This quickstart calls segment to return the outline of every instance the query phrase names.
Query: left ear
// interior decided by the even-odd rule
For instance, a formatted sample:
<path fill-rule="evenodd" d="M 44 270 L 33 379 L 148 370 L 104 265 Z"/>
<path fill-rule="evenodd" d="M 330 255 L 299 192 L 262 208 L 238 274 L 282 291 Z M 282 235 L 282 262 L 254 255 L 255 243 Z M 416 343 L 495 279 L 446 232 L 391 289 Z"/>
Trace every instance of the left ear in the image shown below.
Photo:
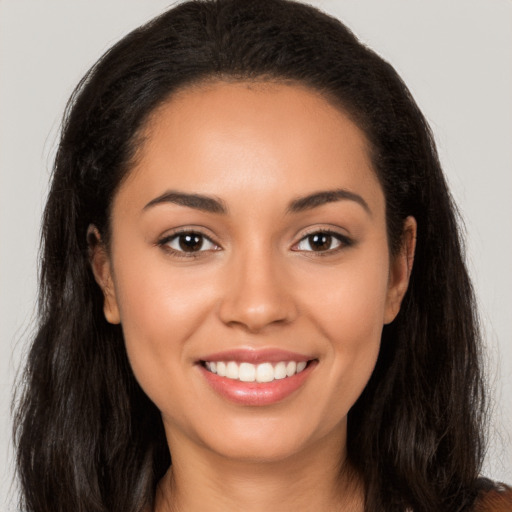
<path fill-rule="evenodd" d="M 417 230 L 417 224 L 414 217 L 410 216 L 405 219 L 403 227 L 401 247 L 399 251 L 393 258 L 390 264 L 390 268 L 388 284 L 388 289 L 384 319 L 384 324 L 388 324 L 392 322 L 399 312 L 402 300 L 407 290 L 413 265 L 416 242 Z"/>

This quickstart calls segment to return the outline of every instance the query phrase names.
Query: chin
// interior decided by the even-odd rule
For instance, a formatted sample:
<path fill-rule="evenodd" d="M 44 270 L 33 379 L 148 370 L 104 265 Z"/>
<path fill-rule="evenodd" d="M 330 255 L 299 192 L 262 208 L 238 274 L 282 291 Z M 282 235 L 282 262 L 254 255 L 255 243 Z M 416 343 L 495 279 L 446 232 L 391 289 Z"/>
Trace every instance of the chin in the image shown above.
<path fill-rule="evenodd" d="M 328 438 L 332 440 L 331 446 L 342 447 L 345 437 L 345 421 L 338 425 L 330 426 L 325 422 L 320 429 L 304 420 L 298 422 L 291 413 L 284 418 L 278 416 L 272 417 L 267 416 L 256 418 L 234 418 L 209 424 L 210 428 L 207 432 L 196 432 L 201 440 L 201 444 L 217 455 L 232 461 L 237 460 L 244 463 L 276 463 L 287 461 L 296 456 L 303 456 L 309 453 L 314 454 L 318 449 Z M 211 428 L 215 424 L 215 429 Z"/>
<path fill-rule="evenodd" d="M 298 440 L 290 439 L 290 436 L 273 436 L 269 440 L 269 436 L 265 435 L 261 436 L 257 434 L 248 439 L 243 439 L 237 440 L 235 436 L 231 437 L 228 443 L 224 442 L 214 443 L 211 446 L 219 456 L 244 463 L 253 464 L 264 464 L 278 463 L 292 458 L 307 448 Z"/>

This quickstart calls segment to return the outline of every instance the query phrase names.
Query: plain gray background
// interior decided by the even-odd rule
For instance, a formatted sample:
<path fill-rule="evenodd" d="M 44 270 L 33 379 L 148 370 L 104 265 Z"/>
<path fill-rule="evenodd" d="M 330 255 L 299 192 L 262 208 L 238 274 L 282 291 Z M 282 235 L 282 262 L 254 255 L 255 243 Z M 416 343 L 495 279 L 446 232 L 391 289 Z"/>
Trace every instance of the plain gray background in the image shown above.
<path fill-rule="evenodd" d="M 444 168 L 464 219 L 467 233 L 467 259 L 479 299 L 488 358 L 487 363 L 494 408 L 485 475 L 512 483 L 512 174 L 512 0 L 317 0 L 309 2 L 339 17 L 363 40 L 394 65 L 410 88 L 434 130 Z M 0 0 L 0 510 L 15 510 L 12 459 L 10 405 L 13 383 L 34 325 L 39 225 L 62 113 L 67 99 L 79 79 L 104 51 L 130 30 L 165 9 L 169 1 L 156 0 Z"/>

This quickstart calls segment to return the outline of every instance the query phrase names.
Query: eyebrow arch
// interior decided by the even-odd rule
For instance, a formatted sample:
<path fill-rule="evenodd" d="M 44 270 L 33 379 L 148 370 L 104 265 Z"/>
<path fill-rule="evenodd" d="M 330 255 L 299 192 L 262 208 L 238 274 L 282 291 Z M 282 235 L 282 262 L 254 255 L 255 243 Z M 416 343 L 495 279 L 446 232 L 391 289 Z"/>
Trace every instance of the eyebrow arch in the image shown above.
<path fill-rule="evenodd" d="M 166 192 L 152 200 L 144 206 L 143 211 L 160 204 L 171 203 L 211 213 L 222 214 L 227 214 L 227 208 L 224 202 L 219 199 L 204 195 L 186 193 L 172 190 Z"/>
<path fill-rule="evenodd" d="M 358 203 L 367 213 L 371 215 L 371 211 L 366 201 L 359 195 L 344 189 L 337 189 L 333 190 L 321 191 L 302 197 L 300 197 L 292 201 L 288 207 L 287 212 L 290 213 L 296 213 L 315 208 L 328 203 L 344 200 L 349 200 Z"/>

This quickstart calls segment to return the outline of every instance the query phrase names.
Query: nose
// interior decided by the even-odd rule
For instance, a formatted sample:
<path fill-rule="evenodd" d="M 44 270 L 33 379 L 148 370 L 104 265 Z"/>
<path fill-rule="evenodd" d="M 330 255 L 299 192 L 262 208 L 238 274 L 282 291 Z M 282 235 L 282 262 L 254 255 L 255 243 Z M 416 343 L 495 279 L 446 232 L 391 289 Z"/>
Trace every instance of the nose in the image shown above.
<path fill-rule="evenodd" d="M 259 332 L 272 325 L 287 324 L 293 321 L 299 312 L 293 299 L 293 286 L 283 266 L 278 264 L 270 254 L 253 254 L 252 256 L 244 255 L 239 257 L 236 262 L 232 262 L 227 271 L 223 295 L 219 310 L 219 315 L 222 322 L 231 326 L 238 326 L 251 333 Z"/>

